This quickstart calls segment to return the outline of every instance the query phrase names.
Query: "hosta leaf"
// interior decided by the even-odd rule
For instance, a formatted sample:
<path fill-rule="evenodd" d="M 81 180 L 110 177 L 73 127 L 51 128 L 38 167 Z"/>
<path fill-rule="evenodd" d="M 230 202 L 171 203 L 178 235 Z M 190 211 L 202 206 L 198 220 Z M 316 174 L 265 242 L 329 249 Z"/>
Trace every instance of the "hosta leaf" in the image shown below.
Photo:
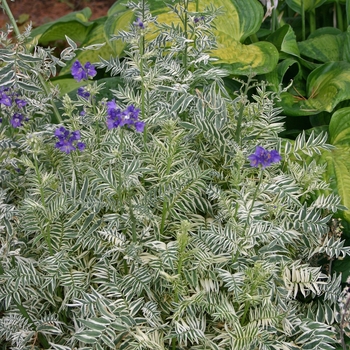
<path fill-rule="evenodd" d="M 278 61 L 278 52 L 273 44 L 263 41 L 248 45 L 244 44 L 245 39 L 258 31 L 263 17 L 263 8 L 258 0 L 247 0 L 243 2 L 239 0 L 216 0 L 214 4 L 216 8 L 220 8 L 224 9 L 223 14 L 219 15 L 214 21 L 214 33 L 217 41 L 218 47 L 211 52 L 212 56 L 218 59 L 217 63 L 223 65 L 231 74 L 261 74 L 270 72 L 274 69 Z M 128 1 L 124 0 L 117 3 L 109 13 L 110 17 L 107 21 L 105 27 L 107 32 L 116 34 L 119 30 L 127 28 L 128 20 L 130 24 L 135 19 L 123 6 Z M 158 22 L 163 23 L 171 23 L 178 24 L 181 20 L 174 14 L 169 12 L 169 8 L 164 6 L 160 0 L 149 0 L 151 12 L 157 17 Z M 198 8 L 199 12 L 203 12 L 213 3 L 212 0 L 201 0 L 198 4 Z M 195 3 L 189 3 L 189 12 L 195 12 Z M 154 31 L 145 38 L 149 40 L 154 37 Z"/>
<path fill-rule="evenodd" d="M 85 62 L 89 62 L 93 63 L 99 61 L 99 56 L 108 59 L 114 55 L 114 51 L 110 46 L 106 44 L 97 50 L 85 50 L 78 52 L 76 57 L 68 64 L 61 70 L 60 75 L 68 74 L 70 72 L 71 64 L 77 59 L 84 64 Z M 83 42 L 81 46 L 84 47 L 97 44 L 102 44 L 106 42 L 105 37 L 104 27 L 105 19 L 101 18 L 95 25 Z"/>
<path fill-rule="evenodd" d="M 301 55 L 310 59 L 313 59 L 324 63 L 332 61 L 338 61 L 342 60 L 342 53 L 345 41 L 346 36 L 342 33 L 337 35 L 331 34 L 323 34 L 306 40 L 298 43 Z"/>
<path fill-rule="evenodd" d="M 326 2 L 328 0 L 286 0 L 287 3 L 289 7 L 293 9 L 295 12 L 300 13 L 302 12 L 302 5 L 303 3 L 304 11 L 306 11 L 312 10 L 320 6 Z"/>
<path fill-rule="evenodd" d="M 328 112 L 332 112 L 335 107 L 341 102 L 350 99 L 350 63 L 343 61 L 337 62 L 330 62 L 322 65 L 311 72 L 307 80 L 307 87 L 306 96 L 293 95 L 289 93 L 282 93 L 281 96 L 282 100 L 280 104 L 284 109 L 284 112 L 290 115 L 297 116 L 310 115 L 319 113 L 324 111 Z"/>
<path fill-rule="evenodd" d="M 349 190 L 350 186 L 350 161 L 349 157 L 350 147 L 350 107 L 346 107 L 338 110 L 333 114 L 329 127 L 330 141 L 332 145 L 337 146 L 334 150 L 323 152 L 320 161 L 327 164 L 327 172 L 325 176 L 330 182 L 331 187 L 333 191 L 338 193 L 342 200 L 342 204 L 348 208 L 343 214 L 343 215 L 346 220 L 350 220 L 350 194 Z"/>
<path fill-rule="evenodd" d="M 307 105 L 320 111 L 324 111 L 331 112 L 338 103 L 345 100 L 350 99 L 350 63 L 342 61 L 343 62 L 332 62 L 324 64 L 310 73 L 307 82 L 307 92 L 309 97 Z"/>
<path fill-rule="evenodd" d="M 289 25 L 285 25 L 280 28 L 271 34 L 266 40 L 269 42 L 273 43 L 278 50 L 284 53 L 299 57 L 301 55 L 300 54 L 295 34 L 291 26 Z"/>
<path fill-rule="evenodd" d="M 90 8 L 86 8 L 80 11 L 70 13 L 56 20 L 56 21 L 45 24 L 36 28 L 32 31 L 31 36 L 33 38 L 33 42 L 38 41 L 39 43 L 43 43 L 56 40 L 64 40 L 66 35 L 72 39 L 76 41 L 82 42 L 85 38 L 90 29 L 93 23 L 88 21 L 91 16 L 91 12 Z"/>

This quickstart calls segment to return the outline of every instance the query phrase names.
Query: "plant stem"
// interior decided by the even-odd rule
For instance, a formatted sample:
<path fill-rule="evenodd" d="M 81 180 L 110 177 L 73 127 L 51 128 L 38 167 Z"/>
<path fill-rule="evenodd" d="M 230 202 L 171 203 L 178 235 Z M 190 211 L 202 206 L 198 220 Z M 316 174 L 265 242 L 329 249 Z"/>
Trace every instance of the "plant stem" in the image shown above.
<path fill-rule="evenodd" d="M 337 0 L 336 3 L 336 12 L 337 16 L 338 28 L 342 31 L 344 31 L 345 30 L 343 20 L 341 5 L 340 6 L 339 0 Z"/>
<path fill-rule="evenodd" d="M 7 3 L 7 0 L 2 0 L 2 5 L 6 14 L 8 17 L 10 21 L 16 35 L 17 36 L 21 35 L 15 19 Z"/>
<path fill-rule="evenodd" d="M 183 22 L 184 28 L 184 35 L 186 40 L 189 38 L 188 37 L 188 0 L 184 0 L 184 18 Z M 183 62 L 185 74 L 187 74 L 188 70 L 188 66 L 187 68 L 188 62 L 188 56 L 187 58 L 188 50 L 188 42 L 186 41 L 185 44 L 185 49 L 183 58 Z"/>
<path fill-rule="evenodd" d="M 44 209 L 46 209 L 45 196 L 44 190 L 43 189 L 42 178 L 40 173 L 37 158 L 35 154 L 34 156 L 34 163 L 36 176 L 37 176 L 40 188 L 40 191 L 41 203 Z M 44 237 L 47 243 L 49 250 L 50 254 L 53 255 L 53 252 L 51 242 L 50 229 L 50 225 L 47 225 L 47 229 L 43 228 Z"/>
<path fill-rule="evenodd" d="M 313 33 L 316 29 L 316 19 L 315 8 L 314 8 L 310 10 L 309 21 L 310 19 L 310 33 Z"/>
<path fill-rule="evenodd" d="M 246 222 L 244 228 L 244 232 L 246 231 L 249 221 L 249 219 L 251 215 L 254 205 L 255 201 L 256 200 L 260 185 L 261 185 L 263 177 L 263 168 L 260 168 L 259 181 L 257 185 L 256 189 L 254 193 L 251 205 L 249 209 L 249 210 Z"/>
<path fill-rule="evenodd" d="M 301 9 L 302 25 L 302 40 L 304 41 L 306 37 L 305 30 L 305 13 L 304 4 L 304 0 L 301 0 Z"/>
<path fill-rule="evenodd" d="M 164 226 L 165 226 L 165 222 L 167 215 L 168 203 L 165 198 L 163 202 L 162 215 L 160 229 L 160 234 L 163 234 Z M 170 172 L 171 166 L 171 162 L 172 158 L 170 156 L 168 159 L 167 165 L 166 176 L 168 176 Z"/>
<path fill-rule="evenodd" d="M 62 123 L 63 120 L 62 119 L 59 112 L 54 100 L 53 99 L 51 95 L 50 100 L 53 110 L 54 115 L 53 116 L 53 122 L 59 124 L 57 123 Z M 45 92 L 46 96 L 50 97 L 50 92 L 47 86 L 47 84 L 46 82 L 40 73 L 38 73 L 38 76 L 41 84 Z"/>

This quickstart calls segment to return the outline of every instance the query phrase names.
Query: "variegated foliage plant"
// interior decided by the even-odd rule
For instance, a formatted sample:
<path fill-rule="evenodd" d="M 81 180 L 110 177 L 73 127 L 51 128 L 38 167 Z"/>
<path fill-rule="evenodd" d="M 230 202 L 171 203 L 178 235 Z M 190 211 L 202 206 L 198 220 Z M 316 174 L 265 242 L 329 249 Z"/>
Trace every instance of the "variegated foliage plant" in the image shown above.
<path fill-rule="evenodd" d="M 108 40 L 121 40 L 127 47 L 125 58 L 101 59 L 96 67 L 111 73 L 112 90 L 100 82 L 89 83 L 85 88 L 90 95 L 59 95 L 47 82 L 56 64 L 61 66 L 78 51 L 75 43 L 69 38 L 69 48 L 56 59 L 49 50 L 38 47 L 30 51 L 29 31 L 12 42 L 4 32 L 1 37 L 1 72 L 13 75 L 2 92 L 28 102 L 23 111 L 28 118 L 19 128 L 13 128 L 6 119 L 16 105 L 1 106 L 3 121 L 0 127 L 0 177 L 0 255 L 0 338 L 4 347 L 15 349 L 91 349 L 158 350 L 333 349 L 346 340 L 347 320 L 338 303 L 341 292 L 341 276 L 332 270 L 333 260 L 350 254 L 341 236 L 341 226 L 331 216 L 343 208 L 336 194 L 313 196 L 317 190 L 326 191 L 330 185 L 321 179 L 326 168 L 315 161 L 306 164 L 302 159 L 332 149 L 325 134 L 312 134 L 307 140 L 303 133 L 293 142 L 279 138 L 279 133 L 284 130 L 281 109 L 274 106 L 279 95 L 267 90 L 265 84 L 250 80 L 231 96 L 222 80 L 229 73 L 213 64 L 210 54 L 217 46 L 211 27 L 213 11 L 187 16 L 188 27 L 159 23 L 144 3 L 130 5 L 138 21 Z M 140 109 L 140 119 L 147 124 L 142 134 L 130 128 L 106 128 L 106 117 L 115 102 L 122 108 L 133 105 Z M 67 154 L 56 147 L 54 134 L 58 123 L 79 136 L 87 148 Z M 251 167 L 248 158 L 258 146 L 278 152 L 283 159 L 266 167 Z M 187 2 L 171 8 L 184 21 Z M 52 105 L 59 98 L 62 108 L 56 110 Z M 154 28 L 160 29 L 154 38 Z M 54 114 L 57 124 L 51 123 Z"/>

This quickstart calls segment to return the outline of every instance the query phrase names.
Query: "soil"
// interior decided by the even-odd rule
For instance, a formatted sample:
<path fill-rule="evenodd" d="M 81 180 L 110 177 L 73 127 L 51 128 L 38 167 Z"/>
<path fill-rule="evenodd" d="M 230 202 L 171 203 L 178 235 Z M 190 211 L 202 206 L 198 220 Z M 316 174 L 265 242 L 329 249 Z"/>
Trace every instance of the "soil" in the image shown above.
<path fill-rule="evenodd" d="M 90 20 L 105 16 L 109 8 L 113 5 L 116 0 L 15 0 L 17 1 L 6 0 L 20 28 L 21 27 L 27 24 L 32 23 L 33 27 L 36 27 L 54 20 L 63 16 L 73 11 L 78 11 L 86 7 L 90 7 L 92 14 Z M 0 12 L 0 28 L 4 28 L 7 22 L 9 22 L 7 16 L 2 12 Z"/>

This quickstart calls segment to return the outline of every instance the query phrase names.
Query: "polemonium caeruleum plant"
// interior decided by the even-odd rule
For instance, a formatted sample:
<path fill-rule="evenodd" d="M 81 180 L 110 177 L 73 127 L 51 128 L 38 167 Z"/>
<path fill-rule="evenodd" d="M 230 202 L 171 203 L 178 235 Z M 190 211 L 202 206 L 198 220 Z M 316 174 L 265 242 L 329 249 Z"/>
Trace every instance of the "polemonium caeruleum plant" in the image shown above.
<path fill-rule="evenodd" d="M 73 61 L 72 76 L 77 80 L 93 78 L 95 69 L 105 69 L 124 82 L 112 90 L 115 99 L 104 98 L 104 85 L 94 81 L 77 90 L 76 96 L 61 96 L 62 109 L 52 107 L 59 94 L 45 83 L 56 64 L 63 65 L 65 61 L 52 57 L 50 50 L 38 48 L 28 52 L 25 45 L 29 32 L 13 45 L 2 33 L 3 64 L 15 79 L 2 93 L 0 141 L 1 150 L 0 229 L 1 236 L 0 295 L 1 304 L 0 337 L 4 346 L 14 349 L 184 349 L 238 349 L 333 349 L 344 337 L 346 325 L 344 313 L 339 313 L 338 300 L 341 295 L 341 276 L 333 273 L 331 261 L 350 252 L 338 232 L 330 229 L 329 223 L 333 214 L 342 208 L 338 196 L 314 193 L 327 190 L 328 185 L 321 180 L 324 167 L 307 158 L 328 148 L 325 135 L 300 136 L 293 142 L 279 137 L 283 124 L 279 109 L 273 105 L 278 96 L 268 92 L 264 83 L 242 82 L 242 89 L 231 96 L 222 81 L 226 71 L 211 65 L 210 50 L 216 43 L 209 27 L 216 9 L 199 14 L 188 12 L 188 0 L 169 6 L 179 15 L 182 26 L 161 25 L 149 12 L 146 3 L 130 3 L 136 18 L 129 31 L 119 33 L 117 37 L 129 43 L 128 55 L 123 61 L 116 58 L 95 63 Z M 17 126 L 11 125 L 12 112 L 26 114 L 28 119 Z M 37 102 L 39 96 L 44 102 L 45 114 Z M 70 40 L 70 56 L 74 59 L 74 45 Z M 13 97 L 27 103 L 13 104 Z M 0 71 L 4 83 L 6 70 Z M 148 38 L 157 29 L 157 37 Z M 43 86 L 37 91 L 32 91 L 34 86 Z M 249 88 L 253 99 L 247 98 Z"/>

